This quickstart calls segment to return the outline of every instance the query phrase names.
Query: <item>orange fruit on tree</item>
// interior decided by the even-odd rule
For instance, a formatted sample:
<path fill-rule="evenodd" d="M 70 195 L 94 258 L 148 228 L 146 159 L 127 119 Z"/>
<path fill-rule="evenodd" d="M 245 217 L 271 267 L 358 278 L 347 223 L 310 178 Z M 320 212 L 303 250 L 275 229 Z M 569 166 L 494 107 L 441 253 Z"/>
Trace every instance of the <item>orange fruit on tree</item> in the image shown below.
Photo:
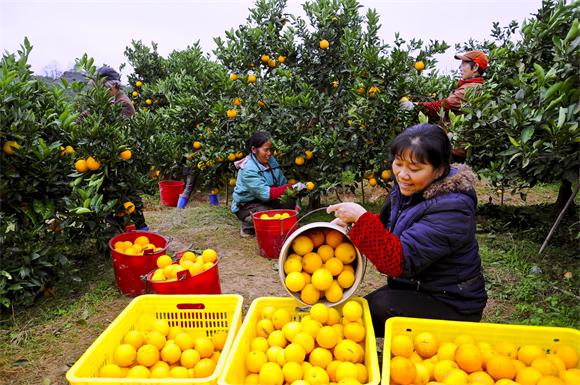
<path fill-rule="evenodd" d="M 381 173 L 381 179 L 386 180 L 390 179 L 391 175 L 391 171 L 389 170 L 383 170 Z"/>
<path fill-rule="evenodd" d="M 231 119 L 234 119 L 237 115 L 237 110 L 235 109 L 229 109 L 227 112 L 227 117 Z"/>
<path fill-rule="evenodd" d="M 202 146 L 200 141 L 194 141 L 193 144 L 193 148 L 196 149 L 200 149 Z"/>
<path fill-rule="evenodd" d="M 6 154 L 11 155 L 15 154 L 14 153 L 14 149 L 19 149 L 22 147 L 15 141 L 6 141 L 3 146 L 3 150 Z"/>
<path fill-rule="evenodd" d="M 267 63 L 269 67 L 273 68 L 276 67 L 276 61 L 273 59 L 268 60 L 268 63 Z"/>
<path fill-rule="evenodd" d="M 232 73 L 229 75 L 229 79 L 232 81 L 236 81 L 238 79 L 238 75 L 236 73 Z"/>
<path fill-rule="evenodd" d="M 371 187 L 375 187 L 377 184 L 378 183 L 376 178 L 370 178 L 369 180 L 369 184 Z"/>
<path fill-rule="evenodd" d="M 270 59 L 269 55 L 265 54 L 264 54 L 262 55 L 261 56 L 261 61 L 265 63 L 269 63 L 268 62 Z"/>
<path fill-rule="evenodd" d="M 120 155 L 121 158 L 126 161 L 131 159 L 132 156 L 132 152 L 129 150 L 125 150 L 121 152 Z"/>
<path fill-rule="evenodd" d="M 390 374 L 391 380 L 395 383 L 402 385 L 411 385 L 415 380 L 417 373 L 416 367 L 414 363 L 407 358 L 399 356 L 391 358 L 390 365 Z"/>
<path fill-rule="evenodd" d="M 247 78 L 247 82 L 252 84 L 256 82 L 256 76 L 253 74 L 249 74 Z"/>
<path fill-rule="evenodd" d="M 89 169 L 86 160 L 82 159 L 80 159 L 75 162 L 75 168 L 78 172 L 83 173 L 88 171 Z"/>
<path fill-rule="evenodd" d="M 284 64 L 286 60 L 286 56 L 283 55 L 279 55 L 278 57 L 278 61 L 283 64 L 283 62 Z"/>
<path fill-rule="evenodd" d="M 228 154 L 228 158 L 227 156 L 228 161 L 232 162 L 236 160 L 236 155 L 233 153 Z"/>
<path fill-rule="evenodd" d="M 139 80 L 135 83 L 136 87 L 140 88 L 143 84 L 142 81 Z"/>
<path fill-rule="evenodd" d="M 315 189 L 316 185 L 316 184 L 310 181 L 309 181 L 307 182 L 306 183 L 306 187 L 308 191 L 311 191 Z"/>
<path fill-rule="evenodd" d="M 301 166 L 304 165 L 305 161 L 305 159 L 301 156 L 297 156 L 295 159 L 295 163 L 297 166 Z"/>
<path fill-rule="evenodd" d="M 259 99 L 257 103 L 258 103 L 259 107 L 263 108 L 264 106 L 265 108 L 266 104 L 264 101 L 265 100 Z"/>
<path fill-rule="evenodd" d="M 89 169 L 89 170 L 94 171 L 98 170 L 101 166 L 100 162 L 96 160 L 91 156 L 89 156 L 86 161 L 86 164 Z"/>
<path fill-rule="evenodd" d="M 319 47 L 322 49 L 327 49 L 329 48 L 329 44 L 328 40 L 324 39 L 319 42 Z"/>
<path fill-rule="evenodd" d="M 415 69 L 418 71 L 422 71 L 425 67 L 425 65 L 423 61 L 417 61 L 414 65 Z"/>
<path fill-rule="evenodd" d="M 146 99 L 145 103 L 148 105 L 151 105 L 152 104 L 152 100 L 150 99 Z"/>

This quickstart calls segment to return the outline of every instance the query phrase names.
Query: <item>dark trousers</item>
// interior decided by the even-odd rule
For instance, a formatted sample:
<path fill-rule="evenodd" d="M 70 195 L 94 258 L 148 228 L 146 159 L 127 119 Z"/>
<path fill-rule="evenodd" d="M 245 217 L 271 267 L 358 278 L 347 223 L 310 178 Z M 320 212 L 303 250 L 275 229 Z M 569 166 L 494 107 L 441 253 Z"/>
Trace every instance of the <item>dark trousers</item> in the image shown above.
<path fill-rule="evenodd" d="M 407 317 L 477 322 L 481 320 L 482 312 L 477 314 L 467 315 L 460 313 L 450 306 L 436 299 L 429 294 L 415 290 L 399 289 L 394 289 L 386 285 L 365 296 L 369 304 L 374 329 L 376 337 L 384 337 L 385 329 L 385 323 L 388 318 L 399 316 L 403 317 Z"/>
<path fill-rule="evenodd" d="M 235 214 L 242 222 L 242 229 L 245 230 L 253 231 L 254 227 L 252 217 L 252 213 L 263 211 L 278 209 L 295 209 L 296 205 L 296 200 L 290 199 L 285 203 L 280 203 L 278 200 L 266 202 L 255 202 L 241 203 L 238 205 L 239 209 Z"/>

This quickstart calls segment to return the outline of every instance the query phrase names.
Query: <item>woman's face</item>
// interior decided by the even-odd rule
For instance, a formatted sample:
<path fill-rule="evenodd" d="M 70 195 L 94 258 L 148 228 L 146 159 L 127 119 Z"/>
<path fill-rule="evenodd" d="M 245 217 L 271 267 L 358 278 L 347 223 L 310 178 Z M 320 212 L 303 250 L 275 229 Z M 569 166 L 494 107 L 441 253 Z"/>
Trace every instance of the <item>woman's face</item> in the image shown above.
<path fill-rule="evenodd" d="M 269 164 L 269 160 L 272 155 L 272 142 L 273 141 L 269 140 L 259 147 L 253 147 L 252 150 L 253 153 L 261 164 L 265 165 Z"/>
<path fill-rule="evenodd" d="M 408 149 L 399 156 L 395 156 L 395 159 L 392 165 L 393 173 L 395 176 L 401 192 L 405 196 L 410 196 L 415 193 L 422 191 L 443 174 L 443 170 L 434 168 L 431 164 L 422 163 L 415 161 Z"/>
<path fill-rule="evenodd" d="M 463 79 L 468 79 L 473 77 L 477 75 L 478 65 L 471 62 L 463 61 L 462 61 L 459 67 L 462 78 Z M 473 69 L 472 67 L 473 64 Z"/>

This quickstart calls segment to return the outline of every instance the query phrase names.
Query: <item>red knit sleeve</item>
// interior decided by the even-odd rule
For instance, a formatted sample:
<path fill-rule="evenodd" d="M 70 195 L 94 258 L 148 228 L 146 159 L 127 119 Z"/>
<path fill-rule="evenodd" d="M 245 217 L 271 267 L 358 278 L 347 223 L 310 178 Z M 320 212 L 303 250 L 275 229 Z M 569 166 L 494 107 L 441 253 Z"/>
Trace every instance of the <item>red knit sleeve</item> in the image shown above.
<path fill-rule="evenodd" d="M 439 112 L 443 104 L 445 111 L 449 111 L 449 103 L 447 103 L 446 99 L 442 99 L 440 100 L 429 102 L 416 102 L 416 104 L 421 106 L 426 110 L 427 114 L 433 117 L 437 117 L 439 116 Z"/>
<path fill-rule="evenodd" d="M 403 270 L 403 263 L 402 246 L 399 238 L 388 231 L 380 220 L 378 215 L 367 212 L 360 217 L 354 224 L 348 235 L 353 243 L 360 251 L 364 255 L 376 266 L 377 270 L 392 277 L 396 277 L 401 275 Z"/>
<path fill-rule="evenodd" d="M 285 184 L 285 185 L 274 187 L 270 187 L 269 194 L 270 200 L 276 200 L 280 198 L 284 193 L 287 189 L 291 188 L 291 184 Z"/>

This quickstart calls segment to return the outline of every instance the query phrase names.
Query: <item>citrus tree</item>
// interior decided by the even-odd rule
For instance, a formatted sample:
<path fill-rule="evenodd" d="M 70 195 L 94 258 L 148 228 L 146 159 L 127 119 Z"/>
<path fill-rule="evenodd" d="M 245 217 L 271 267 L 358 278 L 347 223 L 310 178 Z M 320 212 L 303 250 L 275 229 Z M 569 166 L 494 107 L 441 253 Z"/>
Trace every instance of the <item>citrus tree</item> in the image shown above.
<path fill-rule="evenodd" d="M 487 82 L 479 92 L 468 95 L 469 105 L 465 108 L 464 115 L 455 119 L 453 131 L 469 143 L 469 163 L 474 165 L 480 172 L 490 177 L 499 187 L 512 186 L 516 187 L 532 186 L 540 182 L 561 182 L 562 186 L 558 200 L 559 208 L 563 205 L 571 193 L 571 185 L 577 182 L 580 164 L 578 153 L 580 134 L 578 129 L 580 85 L 578 75 L 580 35 L 579 22 L 580 5 L 576 3 L 566 4 L 562 2 L 546 1 L 534 17 L 524 22 L 520 29 L 515 22 L 501 29 L 496 23 L 492 32 L 495 40 L 482 43 L 472 42 L 463 48 L 483 48 L 490 53 L 490 64 Z M 521 40 L 513 39 L 516 32 L 520 32 Z"/>

